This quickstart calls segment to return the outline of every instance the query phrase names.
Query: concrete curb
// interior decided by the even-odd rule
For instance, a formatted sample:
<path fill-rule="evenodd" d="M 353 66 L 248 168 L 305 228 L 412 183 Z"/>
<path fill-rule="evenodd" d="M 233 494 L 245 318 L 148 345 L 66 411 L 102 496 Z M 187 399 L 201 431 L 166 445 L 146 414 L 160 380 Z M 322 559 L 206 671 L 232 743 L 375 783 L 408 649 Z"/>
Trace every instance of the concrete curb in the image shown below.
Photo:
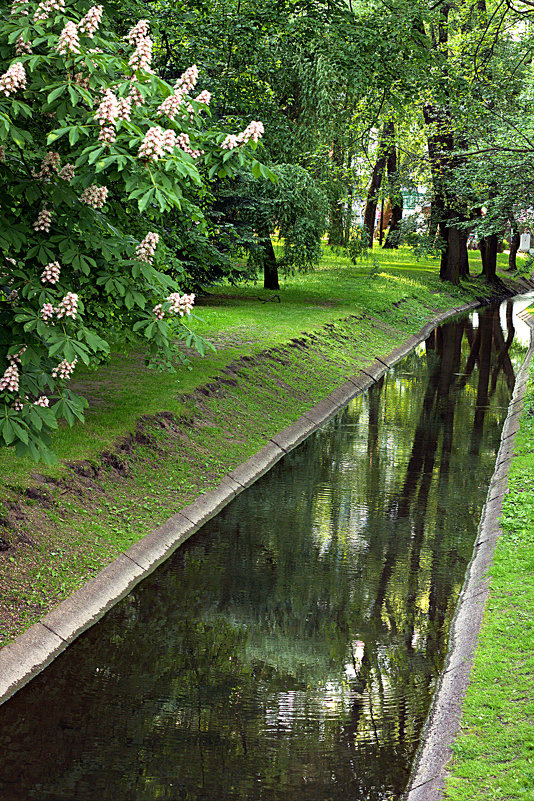
<path fill-rule="evenodd" d="M 480 523 L 472 557 L 453 620 L 449 637 L 449 649 L 444 669 L 434 696 L 405 796 L 405 801 L 442 801 L 447 771 L 447 765 L 452 756 L 452 746 L 460 726 L 463 699 L 468 686 L 473 660 L 486 602 L 489 595 L 489 581 L 486 574 L 492 563 L 495 546 L 501 532 L 498 520 L 507 486 L 507 476 L 513 456 L 514 440 L 519 427 L 531 361 L 534 354 L 534 317 L 525 311 L 519 315 L 531 328 L 531 339 L 529 348 L 517 376 L 513 395 L 501 436 L 501 443 Z"/>
<path fill-rule="evenodd" d="M 294 423 L 271 438 L 267 445 L 224 477 L 217 488 L 204 494 L 123 553 L 113 562 L 10 644 L 0 650 L 0 704 L 4 702 L 41 671 L 75 639 L 96 622 L 135 586 L 153 571 L 206 522 L 213 517 L 247 487 L 257 480 L 285 455 L 342 409 L 350 400 L 378 381 L 387 370 L 406 355 L 418 344 L 426 339 L 430 332 L 446 320 L 460 313 L 479 307 L 480 303 L 475 301 L 440 314 L 406 342 L 384 357 L 378 357 L 364 370 L 359 371 L 340 387 L 305 413 Z"/>

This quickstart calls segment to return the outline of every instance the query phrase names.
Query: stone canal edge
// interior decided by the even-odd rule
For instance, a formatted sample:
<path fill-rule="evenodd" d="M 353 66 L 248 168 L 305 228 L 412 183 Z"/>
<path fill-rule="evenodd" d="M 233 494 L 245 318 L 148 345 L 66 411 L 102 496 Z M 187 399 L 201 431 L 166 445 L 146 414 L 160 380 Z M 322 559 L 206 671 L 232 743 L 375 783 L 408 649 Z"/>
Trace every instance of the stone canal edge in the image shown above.
<path fill-rule="evenodd" d="M 402 345 L 383 358 L 376 358 L 365 370 L 361 370 L 304 414 L 294 423 L 272 437 L 265 447 L 227 474 L 215 489 L 201 496 L 120 555 L 97 575 L 8 645 L 0 649 L 0 705 L 7 700 L 44 669 L 80 635 L 98 621 L 139 583 L 150 574 L 202 526 L 308 436 L 323 425 L 351 400 L 379 380 L 386 371 L 427 338 L 436 327 L 455 315 L 477 308 L 482 303 L 475 301 L 451 309 L 438 315 Z M 430 801 L 431 784 L 440 785 L 440 777 L 450 756 L 449 746 L 459 725 L 459 706 L 469 676 L 470 654 L 480 626 L 473 626 L 471 608 L 474 604 L 481 618 L 485 597 L 483 573 L 491 558 L 496 534 L 492 533 L 504 491 L 506 476 L 513 449 L 513 434 L 517 429 L 532 350 L 532 346 L 520 372 L 506 423 L 496 469 L 477 540 L 477 557 L 471 564 L 469 576 L 462 594 L 452 634 L 454 638 L 441 684 L 436 695 L 424 736 L 424 743 L 410 787 L 409 801 Z M 466 630 L 462 642 L 469 643 L 469 651 L 456 649 L 460 629 Z M 487 526 L 489 534 L 480 537 Z"/>
<path fill-rule="evenodd" d="M 421 744 L 415 760 L 407 790 L 404 796 L 405 801 L 442 801 L 448 762 L 452 756 L 452 745 L 460 726 L 462 702 L 468 685 L 485 606 L 490 590 L 487 572 L 493 560 L 494 550 L 501 531 L 498 521 L 507 487 L 508 472 L 514 456 L 514 440 L 519 427 L 534 349 L 534 316 L 525 311 L 518 315 L 531 329 L 529 348 L 517 376 L 514 391 L 502 432 L 500 447 L 478 530 L 473 552 L 449 634 L 449 647 L 446 660 L 421 739 Z"/>

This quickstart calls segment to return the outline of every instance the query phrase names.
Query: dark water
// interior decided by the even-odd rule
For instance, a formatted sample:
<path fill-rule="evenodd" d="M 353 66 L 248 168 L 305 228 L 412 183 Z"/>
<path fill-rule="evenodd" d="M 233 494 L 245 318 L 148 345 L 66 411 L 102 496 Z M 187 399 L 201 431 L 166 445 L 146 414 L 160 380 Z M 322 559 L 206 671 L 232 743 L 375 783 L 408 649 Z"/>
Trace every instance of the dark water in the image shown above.
<path fill-rule="evenodd" d="M 441 327 L 429 340 L 241 496 L 36 679 L 0 709 L 0 796 L 4 801 L 57 800 L 82 801 L 260 801 L 318 801 L 396 799 L 402 794 L 446 649 L 449 626 L 471 552 L 519 362 L 525 349 L 515 340 L 511 304 Z"/>

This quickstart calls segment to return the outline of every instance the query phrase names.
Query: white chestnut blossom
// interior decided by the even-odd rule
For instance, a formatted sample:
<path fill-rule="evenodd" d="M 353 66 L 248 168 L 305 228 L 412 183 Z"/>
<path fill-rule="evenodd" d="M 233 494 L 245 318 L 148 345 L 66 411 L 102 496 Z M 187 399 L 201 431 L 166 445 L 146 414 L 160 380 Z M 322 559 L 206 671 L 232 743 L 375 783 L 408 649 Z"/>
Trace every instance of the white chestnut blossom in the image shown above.
<path fill-rule="evenodd" d="M 132 44 L 138 44 L 141 39 L 148 37 L 149 31 L 149 21 L 145 19 L 142 19 L 126 34 L 125 39 Z"/>
<path fill-rule="evenodd" d="M 31 43 L 24 40 L 22 33 L 18 38 L 16 42 L 15 50 L 17 55 L 30 54 L 32 53 Z"/>
<path fill-rule="evenodd" d="M 145 160 L 157 161 L 165 155 L 164 143 L 165 131 L 159 126 L 150 127 L 145 135 L 138 152 L 138 157 Z"/>
<path fill-rule="evenodd" d="M 56 48 L 58 54 L 66 56 L 70 54 L 76 54 L 80 53 L 80 45 L 77 26 L 73 21 L 67 22 L 60 35 Z"/>
<path fill-rule="evenodd" d="M 159 239 L 159 235 L 154 232 L 149 232 L 136 248 L 136 256 L 138 260 L 153 264 L 153 258 Z"/>
<path fill-rule="evenodd" d="M 169 294 L 166 300 L 170 302 L 170 312 L 174 314 L 179 314 L 180 317 L 191 313 L 194 303 L 195 297 L 194 293 L 189 295 L 185 294 L 181 296 L 179 292 Z"/>
<path fill-rule="evenodd" d="M 73 362 L 68 362 L 67 360 L 63 360 L 59 365 L 52 370 L 52 377 L 66 380 L 70 379 L 78 360 L 76 356 Z"/>
<path fill-rule="evenodd" d="M 194 99 L 196 102 L 204 104 L 208 106 L 209 106 L 211 99 L 211 94 L 208 90 L 203 90 L 202 92 L 197 95 Z"/>
<path fill-rule="evenodd" d="M 46 265 L 41 275 L 41 283 L 49 283 L 55 285 L 59 279 L 60 275 L 61 269 L 59 262 L 55 261 Z"/>
<path fill-rule="evenodd" d="M 7 96 L 8 96 L 14 93 L 19 89 L 24 89 L 26 86 L 26 75 L 24 67 L 21 62 L 14 62 L 5 73 L 0 76 L 0 92 Z"/>
<path fill-rule="evenodd" d="M 180 89 L 184 94 L 188 94 L 195 86 L 197 82 L 199 74 L 198 68 L 196 65 L 192 65 L 182 74 L 175 84 L 175 89 Z"/>
<path fill-rule="evenodd" d="M 33 227 L 36 232 L 42 231 L 49 232 L 51 224 L 52 212 L 44 206 L 39 212 L 37 218 L 33 223 Z"/>
<path fill-rule="evenodd" d="M 92 6 L 87 13 L 78 24 L 78 30 L 92 39 L 97 30 L 102 18 L 103 12 L 103 8 L 102 4 L 97 6 Z"/>
<path fill-rule="evenodd" d="M 58 173 L 58 177 L 68 182 L 72 180 L 75 174 L 75 164 L 65 164 Z"/>
<path fill-rule="evenodd" d="M 152 50 L 153 44 L 152 39 L 148 36 L 139 39 L 137 43 L 134 51 L 129 60 L 129 65 L 134 72 L 140 70 L 151 71 Z"/>
<path fill-rule="evenodd" d="M 55 307 L 51 303 L 47 302 L 42 306 L 40 313 L 42 320 L 46 323 L 53 321 L 54 316 L 56 312 Z"/>
<path fill-rule="evenodd" d="M 0 391 L 18 392 L 19 388 L 19 372 L 16 364 L 11 363 L 6 369 L 0 381 Z"/>
<path fill-rule="evenodd" d="M 81 202 L 94 208 L 99 209 L 105 205 L 109 191 L 106 186 L 92 185 L 84 190 L 80 198 Z"/>
<path fill-rule="evenodd" d="M 38 6 L 34 16 L 34 20 L 36 22 L 45 20 L 51 15 L 52 11 L 63 12 L 65 8 L 65 0 L 43 0 Z"/>
<path fill-rule="evenodd" d="M 69 317 L 74 320 L 76 319 L 79 296 L 75 293 L 69 292 L 61 301 L 56 310 L 57 319 L 61 319 L 64 317 Z"/>

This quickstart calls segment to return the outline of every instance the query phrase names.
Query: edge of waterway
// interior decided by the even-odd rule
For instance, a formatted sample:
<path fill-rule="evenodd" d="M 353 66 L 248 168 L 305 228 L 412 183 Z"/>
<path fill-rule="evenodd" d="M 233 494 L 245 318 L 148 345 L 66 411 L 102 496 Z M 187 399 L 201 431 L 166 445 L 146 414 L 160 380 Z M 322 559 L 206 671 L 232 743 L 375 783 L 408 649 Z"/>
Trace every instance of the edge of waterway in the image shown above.
<path fill-rule="evenodd" d="M 302 415 L 298 420 L 270 438 L 266 446 L 225 475 L 216 488 L 203 494 L 142 539 L 119 554 L 117 558 L 75 592 L 0 650 L 0 705 L 45 668 L 76 638 L 95 623 L 141 581 L 152 572 L 203 525 L 314 431 L 319 428 L 356 396 L 377 381 L 391 367 L 427 337 L 434 328 L 453 316 L 480 306 L 481 301 L 473 301 L 450 309 L 437 315 L 416 334 L 385 356 L 378 357 Z M 506 298 L 514 293 L 509 291 Z"/>
<path fill-rule="evenodd" d="M 429 712 L 404 801 L 441 801 L 444 797 L 445 782 L 448 764 L 453 755 L 452 748 L 460 727 L 463 700 L 468 686 L 485 607 L 490 593 L 490 583 L 487 572 L 493 561 L 495 546 L 502 532 L 499 522 L 503 502 L 507 489 L 507 478 L 514 455 L 514 441 L 519 428 L 529 377 L 529 370 L 534 352 L 534 316 L 526 311 L 518 314 L 531 328 L 530 345 L 517 376 L 513 394 L 501 435 L 501 442 L 480 522 L 471 560 L 457 605 L 449 636 L 449 648 L 444 668 Z"/>

